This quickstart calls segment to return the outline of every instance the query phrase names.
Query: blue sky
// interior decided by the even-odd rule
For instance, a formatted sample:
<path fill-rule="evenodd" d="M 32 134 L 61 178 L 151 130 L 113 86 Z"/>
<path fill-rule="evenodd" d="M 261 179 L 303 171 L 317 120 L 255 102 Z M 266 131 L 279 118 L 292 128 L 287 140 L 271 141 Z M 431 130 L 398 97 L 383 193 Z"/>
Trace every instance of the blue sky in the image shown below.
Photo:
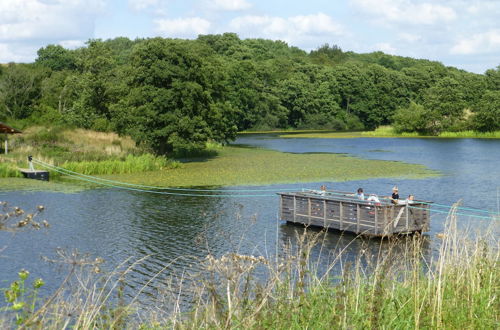
<path fill-rule="evenodd" d="M 186 38 L 195 38 L 200 34 L 213 34 L 227 32 L 237 32 L 241 38 L 266 38 L 285 41 L 290 45 L 310 50 L 326 43 L 338 45 L 344 50 L 359 52 L 370 52 L 378 50 L 391 54 L 436 60 L 448 65 L 479 73 L 500 65 L 500 0 L 351 0 L 341 1 L 311 0 L 307 1 L 263 0 L 30 0 L 0 0 L 0 62 L 32 62 L 36 57 L 36 50 L 48 44 L 60 44 L 69 48 L 81 47 L 88 39 L 95 38 L 107 39 L 122 36 L 131 38 L 156 36 Z"/>

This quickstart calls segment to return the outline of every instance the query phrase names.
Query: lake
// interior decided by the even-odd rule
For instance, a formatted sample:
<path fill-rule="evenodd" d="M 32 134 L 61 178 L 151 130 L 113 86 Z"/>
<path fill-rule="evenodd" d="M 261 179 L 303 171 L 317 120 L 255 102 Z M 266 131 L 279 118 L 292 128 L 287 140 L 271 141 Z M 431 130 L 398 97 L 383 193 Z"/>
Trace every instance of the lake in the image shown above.
<path fill-rule="evenodd" d="M 40 204 L 46 207 L 41 219 L 48 219 L 52 227 L 38 231 L 24 231 L 16 234 L 0 232 L 0 250 L 5 247 L 0 256 L 0 288 L 15 279 L 20 269 L 28 269 L 34 276 L 44 278 L 47 283 L 45 291 L 53 290 L 65 276 L 64 272 L 42 260 L 42 256 L 54 257 L 56 248 L 73 249 L 106 259 L 105 268 L 110 270 L 129 257 L 131 261 L 150 256 L 134 268 L 127 281 L 127 291 L 131 294 L 161 270 L 163 275 L 147 286 L 143 300 L 146 304 L 158 284 L 169 275 L 187 269 L 196 270 L 204 257 L 209 253 L 219 256 L 225 253 L 237 251 L 243 254 L 272 256 L 288 241 L 294 241 L 296 232 L 300 232 L 302 228 L 277 221 L 278 213 L 278 198 L 273 196 L 251 197 L 201 197 L 160 195 L 103 188 L 71 193 L 12 191 L 0 191 L 0 199 L 30 211 Z M 357 157 L 422 164 L 443 174 L 439 177 L 417 180 L 391 178 L 359 181 L 276 185 L 261 187 L 226 187 L 221 189 L 258 189 L 318 188 L 323 183 L 330 189 L 355 192 L 361 186 L 367 193 L 390 194 L 392 186 L 398 185 L 402 198 L 411 193 L 418 199 L 431 200 L 439 204 L 448 205 L 461 200 L 464 207 L 475 208 L 498 213 L 500 208 L 500 140 L 465 139 L 373 138 L 339 139 L 286 139 L 271 135 L 247 135 L 239 137 L 235 143 L 295 153 L 310 153 L 319 152 L 349 154 Z M 322 255 L 321 263 L 325 264 L 334 257 L 333 250 L 349 245 L 345 256 L 354 258 L 361 246 L 376 250 L 384 243 L 379 240 L 356 239 L 352 236 L 329 231 L 325 237 L 323 249 L 314 253 Z M 440 241 L 436 234 L 442 232 L 445 215 L 437 213 L 432 216 L 430 232 L 426 234 L 426 248 L 429 255 L 436 251 Z M 462 226 L 486 226 L 491 220 L 462 216 L 459 221 Z M 476 213 L 484 216 L 488 213 Z"/>

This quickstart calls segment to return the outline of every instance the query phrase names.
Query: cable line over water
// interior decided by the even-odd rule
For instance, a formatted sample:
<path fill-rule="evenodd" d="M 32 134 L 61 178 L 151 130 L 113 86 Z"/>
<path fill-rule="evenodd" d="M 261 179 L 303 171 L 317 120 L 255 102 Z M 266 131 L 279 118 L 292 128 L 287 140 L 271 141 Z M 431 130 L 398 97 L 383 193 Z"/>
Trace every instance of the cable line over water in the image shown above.
<path fill-rule="evenodd" d="M 266 192 L 289 191 L 294 191 L 298 188 L 268 189 L 202 189 L 188 188 L 166 187 L 162 187 L 145 185 L 129 183 L 106 179 L 88 175 L 72 171 L 64 168 L 49 164 L 39 160 L 33 159 L 33 162 L 44 167 L 73 174 L 80 176 L 107 182 L 114 184 L 130 186 L 140 188 L 163 190 L 185 191 L 204 192 Z"/>
<path fill-rule="evenodd" d="M 282 191 L 296 191 L 300 188 L 272 189 L 201 189 L 166 187 L 160 187 L 136 184 L 101 178 L 76 172 L 35 159 L 33 159 L 33 162 L 45 168 L 70 177 L 94 184 L 124 190 L 174 196 L 197 197 L 223 197 L 234 198 L 247 197 L 251 198 L 268 197 L 277 197 L 276 193 Z M 428 204 L 440 208 L 444 208 L 448 210 L 431 209 L 431 212 L 443 214 L 448 214 L 452 208 L 462 212 L 454 213 L 457 215 L 489 220 L 496 219 L 500 219 L 500 214 L 481 209 L 451 205 L 440 204 L 428 202 L 418 202 Z M 344 201 L 360 202 L 356 197 L 351 198 L 343 193 L 338 192 L 328 191 L 327 194 L 340 196 Z M 261 194 L 240 194 L 243 192 L 264 192 Z M 423 209 L 409 204 L 407 206 L 414 209 Z M 471 212 L 483 213 L 489 215 L 483 215 L 471 214 Z M 302 189 L 302 191 L 317 191 L 310 189 Z M 226 194 L 220 194 L 220 192 L 229 192 Z M 209 194 L 209 192 L 216 192 L 216 194 Z M 388 198 L 380 198 L 386 200 Z"/>

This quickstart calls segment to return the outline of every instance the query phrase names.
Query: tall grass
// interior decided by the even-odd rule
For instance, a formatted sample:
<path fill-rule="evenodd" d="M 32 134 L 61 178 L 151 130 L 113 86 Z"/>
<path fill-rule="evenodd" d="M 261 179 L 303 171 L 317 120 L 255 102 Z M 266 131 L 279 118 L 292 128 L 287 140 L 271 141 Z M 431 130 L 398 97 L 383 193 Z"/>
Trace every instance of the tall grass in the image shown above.
<path fill-rule="evenodd" d="M 490 138 L 499 139 L 500 137 L 500 131 L 486 132 L 480 132 L 469 130 L 465 131 L 455 132 L 441 132 L 438 137 L 449 138 Z"/>
<path fill-rule="evenodd" d="M 123 160 L 113 159 L 115 160 L 93 161 L 69 162 L 64 163 L 60 166 L 66 169 L 72 171 L 88 175 L 124 174 L 146 172 L 160 170 L 167 167 L 175 167 L 180 165 L 175 162 L 169 161 L 164 157 L 159 157 L 149 154 L 144 154 L 139 156 L 129 155 Z"/>
<path fill-rule="evenodd" d="M 343 269 L 339 277 L 329 270 L 321 277 L 310 260 L 310 251 L 316 240 L 307 241 L 301 238 L 295 252 L 275 260 L 256 258 L 251 256 L 229 255 L 217 259 L 209 258 L 207 269 L 212 272 L 204 283 L 196 306 L 186 319 L 175 319 L 183 328 L 265 328 L 296 329 L 303 328 L 320 329 L 341 328 L 351 329 L 380 328 L 492 328 L 500 326 L 500 242 L 495 236 L 493 244 L 482 238 L 471 239 L 456 230 L 456 217 L 451 215 L 438 255 L 430 261 L 425 259 L 420 237 L 416 236 L 402 251 L 395 246 L 387 252 L 374 256 L 364 256 L 360 254 L 355 264 L 342 263 L 342 251 L 328 270 L 339 266 Z M 259 267 L 265 269 L 269 275 L 264 283 L 251 280 Z"/>
<path fill-rule="evenodd" d="M 500 131 L 488 132 L 480 132 L 471 130 L 454 132 L 449 132 L 445 131 L 440 133 L 436 136 L 422 135 L 416 132 L 409 132 L 397 133 L 392 126 L 381 126 L 373 131 L 369 131 L 361 132 L 361 136 L 374 137 L 428 137 L 451 138 L 492 138 L 496 139 L 500 138 Z"/>
<path fill-rule="evenodd" d="M 0 178 L 17 177 L 22 177 L 21 173 L 20 172 L 12 162 L 4 162 L 0 161 Z"/>
<path fill-rule="evenodd" d="M 500 244 L 497 235 L 465 235 L 457 230 L 455 214 L 449 216 L 440 249 L 433 258 L 426 257 L 422 237 L 416 236 L 401 243 L 397 239 L 389 241 L 390 250 L 373 254 L 361 250 L 354 262 L 346 262 L 345 253 L 348 247 L 341 247 L 326 271 L 318 272 L 317 261 L 312 259 L 312 249 L 320 243 L 321 233 L 305 232 L 297 237 L 297 242 L 281 247 L 274 257 L 257 256 L 229 253 L 219 257 L 208 255 L 204 261 L 201 273 L 192 274 L 193 281 L 186 281 L 177 288 L 179 294 L 166 304 L 172 308 L 159 305 L 149 312 L 138 313 L 133 304 L 120 303 L 120 288 L 133 264 L 118 274 L 102 275 L 85 282 L 79 274 L 76 286 L 67 285 L 73 281 L 68 279 L 29 320 L 41 328 L 51 329 L 74 328 L 141 328 L 216 329 L 225 328 L 244 329 L 249 328 L 308 329 L 439 328 L 494 329 L 500 326 Z M 193 299 L 192 307 L 183 312 L 178 308 L 180 292 L 191 292 Z M 91 260 L 75 262 L 73 253 L 64 257 L 73 270 L 71 276 L 76 274 L 76 265 L 98 266 Z M 0 323 L 8 325 L 9 319 L 0 315 Z"/>

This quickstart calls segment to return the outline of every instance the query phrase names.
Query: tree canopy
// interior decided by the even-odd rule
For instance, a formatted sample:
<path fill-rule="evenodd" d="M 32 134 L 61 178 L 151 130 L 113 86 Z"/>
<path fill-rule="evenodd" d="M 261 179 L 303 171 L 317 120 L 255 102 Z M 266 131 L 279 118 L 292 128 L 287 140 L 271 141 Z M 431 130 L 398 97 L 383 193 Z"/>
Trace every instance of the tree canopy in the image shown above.
<path fill-rule="evenodd" d="M 203 35 L 194 40 L 156 38 L 131 40 L 123 37 L 107 40 L 89 40 L 84 48 L 69 50 L 57 45 L 48 45 L 40 49 L 35 63 L 0 65 L 0 120 L 20 119 L 37 123 L 55 123 L 131 135 L 137 142 L 158 153 L 204 148 L 207 141 L 227 142 L 233 139 L 237 131 L 251 129 L 297 128 L 325 128 L 337 130 L 371 129 L 391 123 L 399 131 L 436 134 L 443 130 L 475 129 L 485 131 L 500 129 L 498 118 L 498 92 L 500 88 L 500 66 L 478 75 L 431 61 L 390 55 L 379 52 L 364 54 L 345 52 L 336 45 L 325 44 L 308 53 L 281 41 L 258 39 L 240 39 L 234 32 L 218 35 Z"/>

